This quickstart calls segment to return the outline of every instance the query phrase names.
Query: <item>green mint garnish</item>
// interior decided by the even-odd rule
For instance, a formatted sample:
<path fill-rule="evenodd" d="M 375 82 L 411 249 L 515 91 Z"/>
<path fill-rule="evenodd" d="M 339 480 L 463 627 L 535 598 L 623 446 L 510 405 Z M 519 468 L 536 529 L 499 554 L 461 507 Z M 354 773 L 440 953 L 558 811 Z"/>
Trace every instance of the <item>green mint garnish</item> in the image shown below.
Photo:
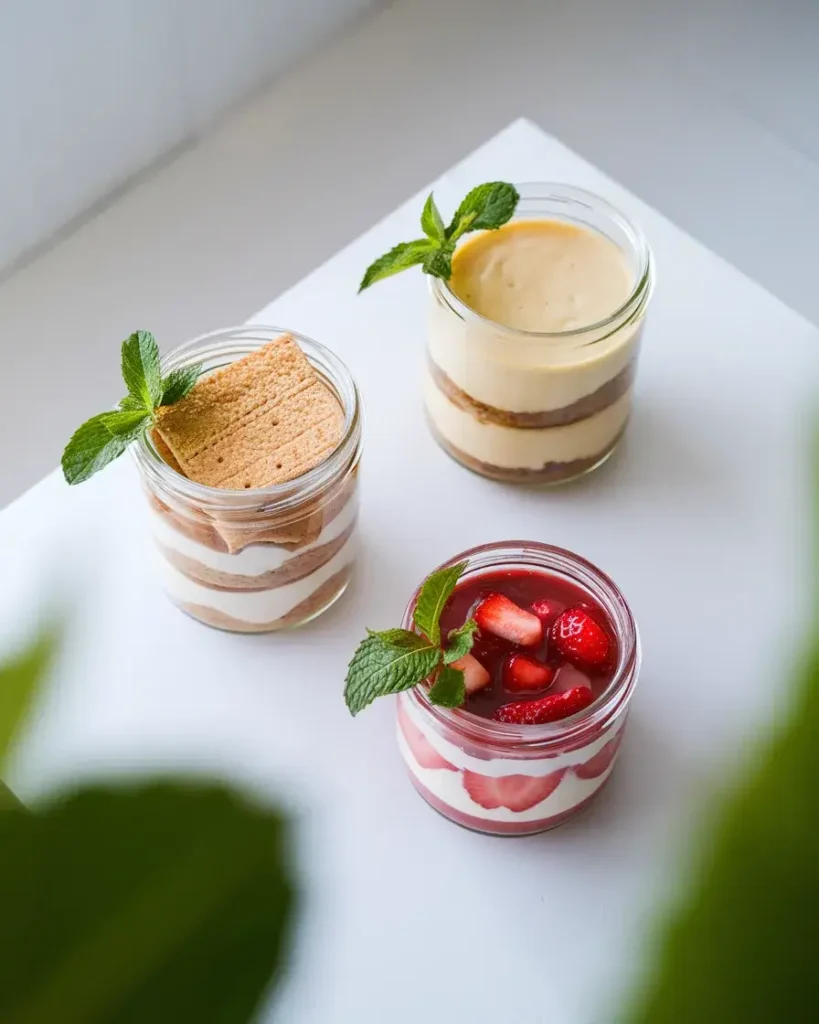
<path fill-rule="evenodd" d="M 473 188 L 461 203 L 450 224 L 446 228 L 431 192 L 427 199 L 421 217 L 421 225 L 426 237 L 409 242 L 401 243 L 372 263 L 365 273 L 358 292 L 377 282 L 420 263 L 424 273 L 448 280 L 452 272 L 451 262 L 456 243 L 461 236 L 470 231 L 497 229 L 510 220 L 521 197 L 513 185 L 503 182 L 491 182 Z"/>
<path fill-rule="evenodd" d="M 410 689 L 435 676 L 428 695 L 431 702 L 448 707 L 460 707 L 465 701 L 464 672 L 450 667 L 451 663 L 470 651 L 477 625 L 471 618 L 460 629 L 451 631 L 445 650 L 441 645 L 440 616 L 467 564 L 462 562 L 429 575 L 421 588 L 413 616 L 418 633 L 398 628 L 379 632 L 368 630 L 368 636 L 358 647 L 349 665 L 345 685 L 345 702 L 354 716 L 378 697 Z"/>
<path fill-rule="evenodd" d="M 431 702 L 435 704 L 451 708 L 461 707 L 465 700 L 465 684 L 463 671 L 446 666 L 442 666 L 439 671 L 435 681 L 431 687 L 428 695 Z"/>
<path fill-rule="evenodd" d="M 161 375 L 159 350 L 153 335 L 146 331 L 136 331 L 122 345 L 122 376 L 129 394 L 118 402 L 117 410 L 103 412 L 85 422 L 72 436 L 63 453 L 62 466 L 66 481 L 73 485 L 85 481 L 118 457 L 154 422 L 156 409 L 177 402 L 189 393 L 202 371 L 201 364 L 172 371 L 163 379 Z"/>

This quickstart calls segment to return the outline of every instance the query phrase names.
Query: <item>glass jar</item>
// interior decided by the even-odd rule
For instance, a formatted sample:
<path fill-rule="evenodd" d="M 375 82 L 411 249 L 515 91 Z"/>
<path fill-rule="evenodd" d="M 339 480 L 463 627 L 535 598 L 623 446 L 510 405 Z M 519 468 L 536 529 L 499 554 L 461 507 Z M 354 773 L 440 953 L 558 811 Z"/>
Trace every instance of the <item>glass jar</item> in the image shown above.
<path fill-rule="evenodd" d="M 162 372 L 201 362 L 207 374 L 258 349 L 283 333 L 293 336 L 322 381 L 338 399 L 344 411 L 344 434 L 338 446 L 326 460 L 297 479 L 265 488 L 240 490 L 216 488 L 195 483 L 171 468 L 160 453 L 161 439 L 147 434 L 134 448 L 150 507 L 163 584 L 170 599 L 191 616 L 211 626 L 238 632 L 265 632 L 300 626 L 328 609 L 346 589 L 355 560 L 358 501 L 358 468 L 362 443 L 360 397 L 355 383 L 345 365 L 325 347 L 295 332 L 277 327 L 251 325 L 210 333 L 181 345 L 162 359 Z"/>
<path fill-rule="evenodd" d="M 637 627 L 629 607 L 616 585 L 590 562 L 566 550 L 535 542 L 505 541 L 474 548 L 453 557 L 440 568 L 467 561 L 462 580 L 500 571 L 527 570 L 564 578 L 586 592 L 608 615 L 618 646 L 618 661 L 610 685 L 589 707 L 566 719 L 542 725 L 514 725 L 483 718 L 462 709 L 449 709 L 430 704 L 424 685 L 398 695 L 398 744 L 416 789 L 430 805 L 452 821 L 480 832 L 501 835 L 523 835 L 544 831 L 562 823 L 586 808 L 610 777 L 624 732 L 629 704 L 639 675 L 640 649 Z M 412 629 L 417 590 L 405 611 L 403 628 Z"/>
<path fill-rule="evenodd" d="M 432 300 L 429 321 L 425 401 L 427 420 L 434 437 L 447 453 L 468 468 L 490 478 L 511 482 L 558 483 L 573 479 L 598 467 L 610 456 L 624 432 L 629 416 L 641 331 L 654 280 L 651 252 L 640 231 L 608 203 L 591 193 L 567 185 L 534 183 L 517 185 L 521 197 L 513 220 L 557 220 L 601 234 L 619 246 L 634 284 L 626 301 L 603 320 L 553 334 L 508 328 L 476 313 L 455 295 L 447 281 L 431 277 Z"/>

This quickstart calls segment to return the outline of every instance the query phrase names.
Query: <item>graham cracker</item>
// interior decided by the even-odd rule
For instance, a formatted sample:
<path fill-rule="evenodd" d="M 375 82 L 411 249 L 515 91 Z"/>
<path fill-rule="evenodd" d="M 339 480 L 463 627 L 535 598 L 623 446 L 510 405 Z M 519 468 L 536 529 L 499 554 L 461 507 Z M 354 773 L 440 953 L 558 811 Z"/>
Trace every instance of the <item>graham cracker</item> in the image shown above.
<path fill-rule="evenodd" d="M 166 448 L 187 478 L 207 486 L 232 489 L 262 488 L 296 479 L 324 461 L 338 445 L 343 435 L 344 415 L 339 401 L 320 379 L 291 335 L 282 335 L 249 355 L 200 380 L 186 397 L 174 405 L 158 409 L 156 432 L 164 444 L 159 448 L 164 456 Z"/>

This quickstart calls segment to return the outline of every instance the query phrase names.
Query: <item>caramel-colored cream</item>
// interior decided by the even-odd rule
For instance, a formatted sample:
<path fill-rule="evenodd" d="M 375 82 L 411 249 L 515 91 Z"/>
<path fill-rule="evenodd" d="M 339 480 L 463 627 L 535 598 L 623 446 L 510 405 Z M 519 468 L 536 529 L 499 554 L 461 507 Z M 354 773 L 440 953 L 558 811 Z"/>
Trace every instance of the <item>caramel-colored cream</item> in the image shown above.
<path fill-rule="evenodd" d="M 548 219 L 512 221 L 497 230 L 483 232 L 465 241 L 455 253 L 450 287 L 457 297 L 481 316 L 509 328 L 537 332 L 561 332 L 585 327 L 605 319 L 623 305 L 633 289 L 633 275 L 620 248 L 604 235 L 569 223 Z"/>

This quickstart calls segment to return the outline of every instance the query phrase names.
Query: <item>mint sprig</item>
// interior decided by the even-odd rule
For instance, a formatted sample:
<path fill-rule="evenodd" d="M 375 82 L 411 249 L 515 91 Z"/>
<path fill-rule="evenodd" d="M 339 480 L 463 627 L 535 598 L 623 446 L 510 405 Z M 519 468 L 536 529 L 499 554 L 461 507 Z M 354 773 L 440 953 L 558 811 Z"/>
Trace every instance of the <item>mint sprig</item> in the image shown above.
<path fill-rule="evenodd" d="M 413 614 L 413 622 L 418 632 L 396 628 L 378 632 L 368 630 L 368 637 L 359 644 L 349 665 L 345 683 L 345 702 L 354 716 L 378 697 L 408 690 L 428 680 L 432 681 L 428 696 L 432 703 L 448 707 L 460 707 L 465 701 L 464 673 L 450 664 L 470 651 L 477 625 L 472 618 L 457 630 L 451 631 L 444 646 L 441 641 L 440 616 L 468 563 L 462 562 L 431 574 L 422 585 Z"/>
<path fill-rule="evenodd" d="M 118 404 L 118 409 L 104 412 L 88 420 L 75 431 L 64 450 L 61 462 L 65 479 L 71 485 L 84 482 L 117 458 L 155 421 L 155 412 L 159 407 L 174 404 L 190 392 L 202 371 L 202 365 L 193 365 L 172 371 L 165 377 L 161 377 L 159 349 L 153 335 L 146 331 L 136 331 L 122 343 L 121 364 L 122 374 L 128 393 Z"/>
<path fill-rule="evenodd" d="M 510 220 L 515 211 L 520 195 L 513 185 L 505 182 L 490 182 L 473 188 L 460 204 L 448 227 L 444 227 L 444 221 L 435 203 L 432 193 L 428 196 L 421 215 L 421 227 L 426 237 L 399 244 L 375 261 L 367 268 L 359 288 L 359 293 L 374 283 L 420 263 L 424 273 L 448 280 L 452 272 L 451 262 L 457 241 L 467 232 L 497 229 Z"/>

